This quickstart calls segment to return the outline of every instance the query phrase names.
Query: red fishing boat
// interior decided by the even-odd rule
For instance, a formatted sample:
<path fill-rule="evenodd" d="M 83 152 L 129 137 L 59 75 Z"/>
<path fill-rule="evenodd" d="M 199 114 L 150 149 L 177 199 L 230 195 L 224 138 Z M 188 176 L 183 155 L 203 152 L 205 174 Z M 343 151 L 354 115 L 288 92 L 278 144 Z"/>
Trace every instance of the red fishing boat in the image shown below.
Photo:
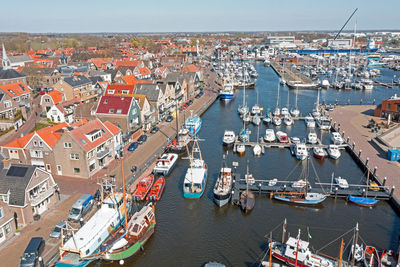
<path fill-rule="evenodd" d="M 384 267 L 393 267 L 397 266 L 398 262 L 397 264 L 398 260 L 396 255 L 393 250 L 388 250 L 384 249 L 381 255 L 381 266 Z"/>
<path fill-rule="evenodd" d="M 132 195 L 132 198 L 135 200 L 144 200 L 146 196 L 150 190 L 154 182 L 154 175 L 152 174 L 149 175 L 141 179 L 138 184 L 135 190 Z"/>
<path fill-rule="evenodd" d="M 161 197 L 164 189 L 165 183 L 165 178 L 162 176 L 157 179 L 157 180 L 154 184 L 145 200 L 152 200 L 156 201 L 160 200 Z"/>
<path fill-rule="evenodd" d="M 366 248 L 364 252 L 364 265 L 367 267 L 379 267 L 381 266 L 380 262 L 380 258 L 378 252 L 375 247 L 371 246 L 366 246 Z"/>

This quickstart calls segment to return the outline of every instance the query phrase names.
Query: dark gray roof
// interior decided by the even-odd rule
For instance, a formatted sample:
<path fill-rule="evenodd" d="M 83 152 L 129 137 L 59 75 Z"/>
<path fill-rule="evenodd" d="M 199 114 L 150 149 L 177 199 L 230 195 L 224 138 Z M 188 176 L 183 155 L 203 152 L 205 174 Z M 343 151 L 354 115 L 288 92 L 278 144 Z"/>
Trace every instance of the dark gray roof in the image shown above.
<path fill-rule="evenodd" d="M 28 55 L 24 54 L 25 55 L 8 56 L 9 59 L 11 63 L 17 63 L 24 62 L 33 61 Z"/>
<path fill-rule="evenodd" d="M 89 77 L 89 78 L 91 81 L 94 86 L 97 82 L 103 81 L 102 77 L 98 76 L 94 76 L 96 77 Z"/>
<path fill-rule="evenodd" d="M 185 79 L 183 75 L 182 75 L 178 72 L 172 72 L 168 73 L 165 79 L 168 82 L 174 82 L 179 81 L 180 84 L 182 84 Z"/>
<path fill-rule="evenodd" d="M 3 160 L 4 158 L 2 154 L 0 152 L 0 169 L 2 170 L 4 167 Z"/>
<path fill-rule="evenodd" d="M 0 70 L 0 79 L 11 79 L 24 77 L 26 77 L 15 70 L 11 69 L 6 69 L 5 71 L 2 67 Z"/>
<path fill-rule="evenodd" d="M 114 81 L 114 79 L 118 71 L 119 70 L 113 69 L 107 69 L 109 70 L 105 70 L 105 72 L 111 74 L 111 80 Z"/>
<path fill-rule="evenodd" d="M 9 169 L 3 169 L 0 173 L 0 194 L 5 194 L 10 191 L 9 205 L 20 206 L 25 206 L 25 192 L 31 178 L 34 172 L 37 167 L 28 165 L 11 165 Z"/>
<path fill-rule="evenodd" d="M 64 78 L 64 81 L 73 87 L 75 87 L 85 85 L 89 83 L 91 84 L 92 83 L 91 80 L 84 76 L 80 75 L 72 77 L 68 77 Z"/>
<path fill-rule="evenodd" d="M 141 94 L 146 95 L 146 96 L 148 100 L 153 102 L 157 102 L 158 98 L 160 94 L 160 89 L 158 85 L 156 84 L 138 84 L 135 91 L 135 94 Z"/>

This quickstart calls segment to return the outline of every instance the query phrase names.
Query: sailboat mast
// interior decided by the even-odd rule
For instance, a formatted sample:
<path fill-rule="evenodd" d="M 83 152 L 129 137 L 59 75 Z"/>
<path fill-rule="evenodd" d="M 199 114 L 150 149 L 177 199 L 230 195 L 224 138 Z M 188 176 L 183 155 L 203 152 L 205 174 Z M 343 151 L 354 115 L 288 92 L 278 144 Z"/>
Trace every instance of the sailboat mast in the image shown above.
<path fill-rule="evenodd" d="M 178 102 L 176 96 L 175 97 L 175 103 L 176 113 L 175 111 L 176 115 L 176 138 L 178 142 L 179 140 L 178 141 L 179 137 L 179 115 Z"/>
<path fill-rule="evenodd" d="M 297 267 L 298 259 L 298 253 L 299 249 L 300 237 L 301 230 L 299 229 L 297 240 L 297 244 L 296 253 L 295 265 L 293 266 Z"/>
<path fill-rule="evenodd" d="M 369 196 L 368 195 L 369 183 L 369 170 L 367 167 L 367 183 L 365 184 L 367 184 L 365 197 Z"/>
<path fill-rule="evenodd" d="M 342 238 L 341 242 L 340 251 L 339 260 L 338 267 L 341 267 L 342 261 L 343 248 L 344 242 Z"/>
<path fill-rule="evenodd" d="M 278 80 L 278 90 L 277 99 L 276 108 L 278 108 L 279 103 L 279 99 L 280 87 L 280 83 Z"/>
<path fill-rule="evenodd" d="M 126 195 L 125 182 L 125 178 L 123 164 L 123 159 L 122 157 L 121 162 L 122 175 L 123 181 L 123 200 L 125 208 L 124 210 L 125 222 L 125 228 L 127 231 L 127 220 L 128 222 L 127 213 L 127 206 Z"/>
<path fill-rule="evenodd" d="M 352 257 L 352 262 L 351 266 L 354 266 L 355 260 L 355 254 L 356 246 L 358 242 L 358 224 L 357 222 L 355 229 L 354 237 L 353 240 Z"/>
<path fill-rule="evenodd" d="M 307 156 L 307 162 L 306 177 L 306 188 L 305 190 L 307 196 L 308 191 L 308 187 L 309 171 L 309 156 Z"/>
<path fill-rule="evenodd" d="M 286 217 L 283 224 L 282 235 L 282 244 L 286 243 L 285 242 L 286 230 L 287 223 L 287 220 Z"/>
<path fill-rule="evenodd" d="M 270 232 L 270 240 L 269 255 L 269 266 L 273 266 L 271 265 L 272 263 L 272 232 Z"/>

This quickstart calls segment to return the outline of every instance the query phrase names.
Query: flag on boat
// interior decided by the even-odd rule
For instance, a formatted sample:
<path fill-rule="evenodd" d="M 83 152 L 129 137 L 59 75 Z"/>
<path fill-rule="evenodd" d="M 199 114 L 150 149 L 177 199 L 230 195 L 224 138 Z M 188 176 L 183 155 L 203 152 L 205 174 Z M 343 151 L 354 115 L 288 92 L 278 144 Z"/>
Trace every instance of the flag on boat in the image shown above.
<path fill-rule="evenodd" d="M 309 227 L 307 227 L 308 237 L 308 238 L 312 239 L 312 237 L 309 231 Z"/>

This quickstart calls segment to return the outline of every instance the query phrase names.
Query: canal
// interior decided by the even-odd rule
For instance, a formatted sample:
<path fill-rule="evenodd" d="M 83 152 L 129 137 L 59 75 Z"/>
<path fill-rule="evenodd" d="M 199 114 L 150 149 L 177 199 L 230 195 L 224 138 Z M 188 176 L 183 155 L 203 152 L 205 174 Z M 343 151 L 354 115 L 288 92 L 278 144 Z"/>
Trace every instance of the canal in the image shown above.
<path fill-rule="evenodd" d="M 243 100 L 243 90 L 236 92 L 236 99 L 228 103 L 215 102 L 202 117 L 203 124 L 199 137 L 203 140 L 200 144 L 203 156 L 208 166 L 208 181 L 206 191 L 200 200 L 190 200 L 183 198 L 182 187 L 183 180 L 189 161 L 181 158 L 174 171 L 169 175 L 163 197 L 156 207 L 157 226 L 154 234 L 141 252 L 125 262 L 125 266 L 199 266 L 211 260 L 221 262 L 228 266 L 257 266 L 267 246 L 265 236 L 287 217 L 288 223 L 288 231 L 294 236 L 301 227 L 303 240 L 309 240 L 313 248 L 320 248 L 355 226 L 359 222 L 360 235 L 365 242 L 380 249 L 397 249 L 400 231 L 400 219 L 388 203 L 380 201 L 375 208 L 364 208 L 350 204 L 341 199 L 327 199 L 321 206 L 315 207 L 293 206 L 272 200 L 265 195 L 257 195 L 254 210 L 249 214 L 243 214 L 238 207 L 229 205 L 219 208 L 213 203 L 213 187 L 221 167 L 223 153 L 228 153 L 227 163 L 238 162 L 237 172 L 244 175 L 248 160 L 250 172 L 258 179 L 268 179 L 277 178 L 281 180 L 293 181 L 297 180 L 306 162 L 300 163 L 290 153 L 288 149 L 266 149 L 265 154 L 257 158 L 253 157 L 252 151 L 248 148 L 244 156 L 240 157 L 222 147 L 222 137 L 225 129 L 233 129 L 237 134 L 243 125 L 236 111 Z M 345 178 L 352 184 L 365 183 L 366 176 L 355 163 L 347 152 L 342 151 L 342 156 L 337 160 L 326 159 L 322 161 L 310 158 L 310 180 L 313 185 L 317 181 L 330 183 L 332 173 Z M 321 90 L 320 100 L 325 103 L 356 104 L 372 104 L 375 98 L 376 103 L 399 92 L 399 88 L 389 89 L 376 85 L 372 92 L 354 91 Z M 256 103 L 258 94 L 258 103 L 265 108 L 275 109 L 277 99 L 278 77 L 271 68 L 264 68 L 262 64 L 255 64 L 259 75 L 255 90 L 246 90 L 248 104 L 250 107 Z M 298 91 L 298 107 L 303 115 L 311 111 L 317 99 L 317 90 Z M 286 131 L 289 136 L 306 137 L 308 132 L 303 121 L 297 121 L 293 126 L 287 127 L 283 125 L 275 129 Z M 340 240 L 321 251 L 332 256 L 338 256 Z M 281 86 L 279 103 L 281 107 L 286 106 L 289 88 Z M 315 129 L 324 144 L 329 144 L 329 133 Z M 383 80 L 391 80 L 393 76 L 392 70 L 382 70 Z M 289 90 L 290 108 L 295 105 L 295 91 Z M 250 125 L 252 131 L 251 140 L 257 140 L 257 127 Z M 259 135 L 263 136 L 266 128 L 264 124 L 259 126 Z M 281 227 L 274 232 L 274 238 L 280 239 Z M 107 263 L 95 262 L 93 266 L 111 266 Z M 348 245 L 350 236 L 346 237 L 344 246 Z M 112 266 L 120 266 L 117 262 Z"/>

